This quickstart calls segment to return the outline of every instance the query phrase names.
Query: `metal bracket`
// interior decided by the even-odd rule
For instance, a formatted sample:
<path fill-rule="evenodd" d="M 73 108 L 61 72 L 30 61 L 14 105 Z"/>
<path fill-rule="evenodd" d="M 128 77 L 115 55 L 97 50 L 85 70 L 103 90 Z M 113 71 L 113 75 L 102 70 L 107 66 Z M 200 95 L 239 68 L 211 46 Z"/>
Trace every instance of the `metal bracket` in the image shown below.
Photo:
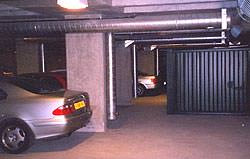
<path fill-rule="evenodd" d="M 150 48 L 151 51 L 155 50 L 157 47 L 157 45 L 151 45 Z"/>
<path fill-rule="evenodd" d="M 126 48 L 133 44 L 135 41 L 133 40 L 125 40 L 125 46 Z"/>
<path fill-rule="evenodd" d="M 221 9 L 221 17 L 222 23 L 221 21 L 222 24 L 221 25 L 222 33 L 221 31 L 221 36 L 222 38 L 221 43 L 224 44 L 226 43 L 226 35 L 225 31 L 227 28 L 227 9 Z"/>

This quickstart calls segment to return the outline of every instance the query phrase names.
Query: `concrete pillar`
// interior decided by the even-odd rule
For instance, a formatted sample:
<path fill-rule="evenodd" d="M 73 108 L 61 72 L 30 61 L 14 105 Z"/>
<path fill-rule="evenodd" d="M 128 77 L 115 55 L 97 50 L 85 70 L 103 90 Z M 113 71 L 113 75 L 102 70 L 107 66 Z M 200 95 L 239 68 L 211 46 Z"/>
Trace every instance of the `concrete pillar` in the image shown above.
<path fill-rule="evenodd" d="M 84 91 L 88 92 L 90 96 L 90 103 L 93 110 L 93 115 L 90 122 L 86 127 L 79 130 L 80 131 L 97 132 L 101 132 L 105 131 L 107 118 L 106 113 L 106 61 L 105 63 L 106 58 L 105 54 L 106 50 L 105 43 L 105 34 L 101 33 L 73 33 L 71 34 L 66 34 L 66 50 L 67 72 L 68 88 L 73 90 Z"/>
<path fill-rule="evenodd" d="M 133 94 L 132 88 L 133 88 L 132 69 L 131 48 L 125 48 L 124 46 L 124 42 L 116 42 L 115 45 L 116 65 L 116 93 L 117 105 L 122 106 L 131 105 L 131 102 Z"/>
<path fill-rule="evenodd" d="M 38 72 L 39 72 L 40 66 L 40 44 L 36 42 L 30 42 L 21 40 L 17 40 L 16 43 L 16 58 L 17 70 L 17 74 L 25 73 Z"/>

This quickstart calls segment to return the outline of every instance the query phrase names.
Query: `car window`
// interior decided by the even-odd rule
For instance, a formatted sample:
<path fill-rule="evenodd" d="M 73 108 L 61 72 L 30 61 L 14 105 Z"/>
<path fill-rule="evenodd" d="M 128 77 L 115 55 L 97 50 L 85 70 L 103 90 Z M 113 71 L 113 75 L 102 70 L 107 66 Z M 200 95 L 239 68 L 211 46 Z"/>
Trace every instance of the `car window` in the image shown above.
<path fill-rule="evenodd" d="M 28 91 L 38 94 L 47 94 L 59 91 L 63 90 L 59 83 L 52 78 L 48 77 L 41 78 L 43 77 L 38 78 L 22 77 L 15 77 L 17 78 L 12 78 L 9 82 Z"/>
<path fill-rule="evenodd" d="M 40 79 L 41 85 L 41 89 L 42 87 L 43 91 L 47 92 L 45 91 L 53 91 L 62 89 L 62 87 L 60 83 L 55 79 L 52 77 L 41 77 Z"/>
<path fill-rule="evenodd" d="M 0 100 L 2 100 L 6 99 L 8 95 L 7 94 L 6 92 L 1 89 L 0 90 Z"/>

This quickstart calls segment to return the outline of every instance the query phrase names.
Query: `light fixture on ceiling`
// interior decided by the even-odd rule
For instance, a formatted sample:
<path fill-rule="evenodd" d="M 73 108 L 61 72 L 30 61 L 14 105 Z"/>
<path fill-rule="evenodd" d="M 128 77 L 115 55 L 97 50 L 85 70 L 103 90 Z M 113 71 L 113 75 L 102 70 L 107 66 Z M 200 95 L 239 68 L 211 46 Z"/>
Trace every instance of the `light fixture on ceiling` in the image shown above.
<path fill-rule="evenodd" d="M 88 7 L 88 0 L 57 0 L 57 4 L 64 8 L 69 9 L 83 9 Z"/>

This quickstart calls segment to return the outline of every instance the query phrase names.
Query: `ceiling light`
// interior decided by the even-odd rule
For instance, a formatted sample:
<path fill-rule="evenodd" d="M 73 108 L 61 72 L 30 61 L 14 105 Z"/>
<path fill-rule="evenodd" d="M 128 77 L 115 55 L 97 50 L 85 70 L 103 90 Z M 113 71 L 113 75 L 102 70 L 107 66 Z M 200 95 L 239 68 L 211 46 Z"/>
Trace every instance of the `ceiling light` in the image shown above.
<path fill-rule="evenodd" d="M 57 4 L 64 8 L 69 9 L 80 9 L 87 8 L 88 6 L 88 0 L 57 0 Z"/>

